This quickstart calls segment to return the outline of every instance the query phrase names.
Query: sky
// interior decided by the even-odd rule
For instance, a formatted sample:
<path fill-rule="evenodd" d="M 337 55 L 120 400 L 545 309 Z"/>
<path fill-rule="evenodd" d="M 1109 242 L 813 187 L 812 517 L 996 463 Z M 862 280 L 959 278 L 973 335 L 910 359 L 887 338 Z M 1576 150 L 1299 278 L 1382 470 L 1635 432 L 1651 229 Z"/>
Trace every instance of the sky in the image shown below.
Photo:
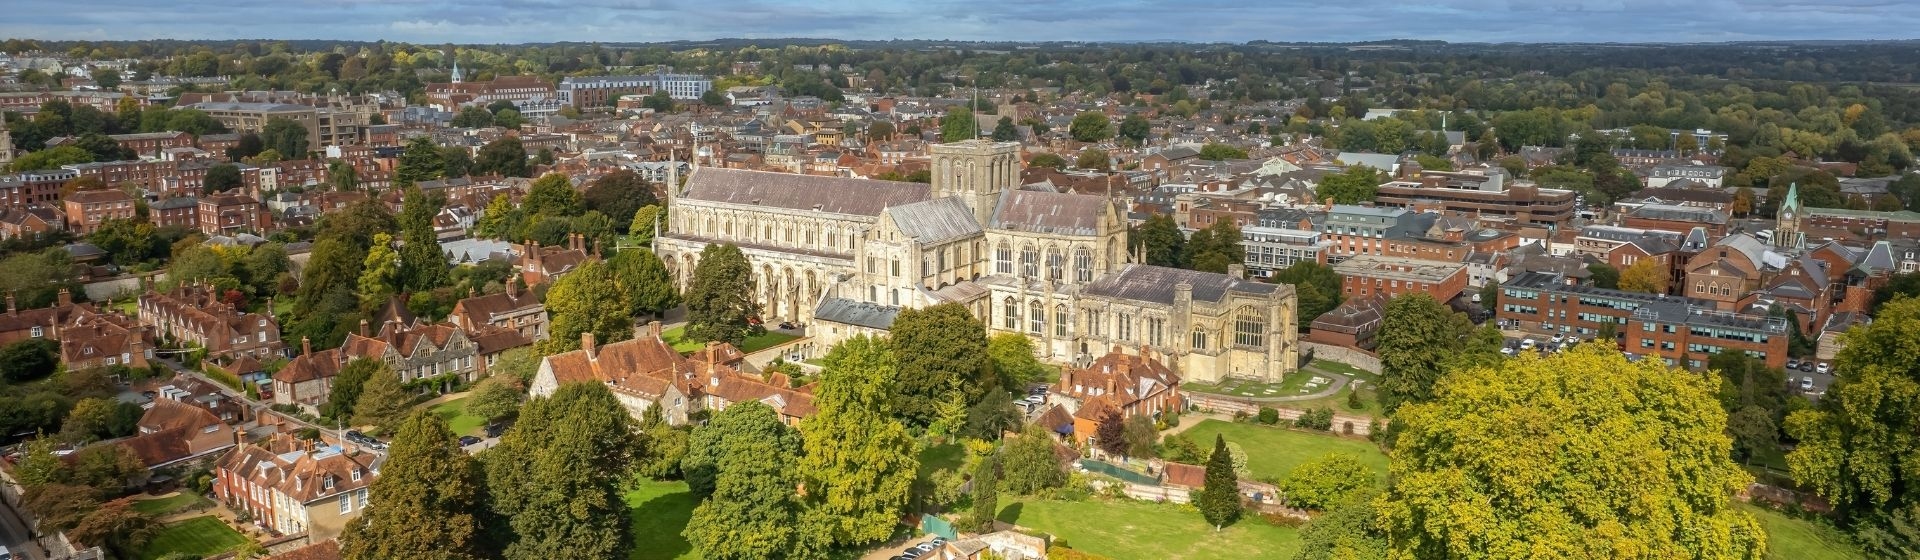
<path fill-rule="evenodd" d="M 568 41 L 637 42 L 731 38 L 932 39 L 937 40 L 1245 42 L 1250 40 L 1343 42 L 1388 39 L 1426 39 L 1459 42 L 1705 42 L 1763 40 L 1920 38 L 1920 13 L 1905 0 L 1595 0 L 1017 0 L 998 2 L 947 0 L 880 1 L 714 0 L 179 0 L 0 0 L 0 36 L 60 40 L 196 39 L 289 39 L 384 40 L 420 43 L 514 43 Z"/>

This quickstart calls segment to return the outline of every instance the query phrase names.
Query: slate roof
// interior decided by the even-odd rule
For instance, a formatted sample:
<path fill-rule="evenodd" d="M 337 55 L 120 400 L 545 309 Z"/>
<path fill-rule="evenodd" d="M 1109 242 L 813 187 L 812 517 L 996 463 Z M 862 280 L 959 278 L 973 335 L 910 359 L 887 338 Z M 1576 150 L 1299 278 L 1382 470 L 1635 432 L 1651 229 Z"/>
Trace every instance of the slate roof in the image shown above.
<path fill-rule="evenodd" d="M 970 208 L 958 198 L 946 197 L 889 208 L 885 211 L 893 218 L 896 226 L 905 234 L 924 244 L 933 244 L 981 233 L 981 229 Z"/>
<path fill-rule="evenodd" d="M 1727 214 L 1721 211 L 1703 208 L 1661 204 L 1647 204 L 1630 213 L 1630 216 L 1649 219 L 1672 221 L 1695 222 L 1718 224 L 1725 224 L 1728 220 Z"/>
<path fill-rule="evenodd" d="M 815 312 L 815 318 L 818 320 L 884 330 L 890 330 L 892 323 L 900 312 L 901 308 L 842 298 L 827 298 L 821 302 Z"/>
<path fill-rule="evenodd" d="M 1106 210 L 1107 199 L 1103 196 L 1016 190 L 1003 193 L 991 220 L 992 228 L 1042 233 L 1076 235 L 1094 235 Z"/>
<path fill-rule="evenodd" d="M 780 173 L 705 167 L 699 169 L 688 181 L 683 199 L 794 210 L 818 211 L 842 214 L 876 216 L 888 208 L 929 200 L 932 196 L 931 186 L 927 184 Z"/>
<path fill-rule="evenodd" d="M 1275 293 L 1278 285 L 1245 280 L 1228 275 L 1140 264 L 1128 264 L 1115 272 L 1104 276 L 1082 289 L 1085 294 L 1171 305 L 1174 301 L 1176 285 L 1183 283 L 1191 285 L 1193 301 L 1221 302 L 1229 291 L 1259 296 Z"/>

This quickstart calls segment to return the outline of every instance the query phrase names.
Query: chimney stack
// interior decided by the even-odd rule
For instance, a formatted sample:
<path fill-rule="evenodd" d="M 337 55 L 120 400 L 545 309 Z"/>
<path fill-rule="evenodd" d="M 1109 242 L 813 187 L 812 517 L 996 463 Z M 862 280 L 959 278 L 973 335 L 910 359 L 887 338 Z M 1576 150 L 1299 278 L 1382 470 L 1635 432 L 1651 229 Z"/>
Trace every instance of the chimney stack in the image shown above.
<path fill-rule="evenodd" d="M 518 288 L 511 277 L 504 280 L 505 287 L 505 291 L 510 298 L 518 299 Z"/>
<path fill-rule="evenodd" d="M 650 321 L 647 326 L 649 336 L 653 339 L 660 339 L 662 336 L 662 326 L 661 322 L 656 320 L 657 321 Z"/>
<path fill-rule="evenodd" d="M 369 320 L 362 318 L 359 322 L 359 335 L 363 337 L 370 337 L 370 329 Z"/>
<path fill-rule="evenodd" d="M 302 355 L 306 355 L 311 354 L 311 350 L 310 341 L 308 337 L 302 336 L 301 341 Z"/>
<path fill-rule="evenodd" d="M 597 351 L 595 335 L 590 331 L 581 333 L 581 346 L 590 360 L 597 359 Z"/>
<path fill-rule="evenodd" d="M 59 307 L 67 307 L 72 305 L 72 301 L 70 291 L 66 288 L 61 288 L 58 292 L 58 296 L 57 298 Z"/>

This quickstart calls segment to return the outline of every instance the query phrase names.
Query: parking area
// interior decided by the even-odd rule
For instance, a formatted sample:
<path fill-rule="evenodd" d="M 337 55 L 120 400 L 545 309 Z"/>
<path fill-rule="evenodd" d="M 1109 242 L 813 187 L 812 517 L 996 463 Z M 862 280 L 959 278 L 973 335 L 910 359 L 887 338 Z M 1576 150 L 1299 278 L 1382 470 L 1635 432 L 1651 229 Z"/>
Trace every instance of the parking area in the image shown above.
<path fill-rule="evenodd" d="M 937 550 L 947 540 L 935 535 L 923 535 L 896 546 L 886 546 L 862 555 L 862 560 L 929 560 L 938 558 Z"/>

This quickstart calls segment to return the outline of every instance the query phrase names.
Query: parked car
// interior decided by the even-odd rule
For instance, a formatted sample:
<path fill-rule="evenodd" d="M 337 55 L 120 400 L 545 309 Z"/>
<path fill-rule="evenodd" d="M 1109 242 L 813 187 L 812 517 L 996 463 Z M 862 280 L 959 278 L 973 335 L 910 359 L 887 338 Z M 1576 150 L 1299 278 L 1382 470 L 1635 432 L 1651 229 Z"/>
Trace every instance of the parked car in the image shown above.
<path fill-rule="evenodd" d="M 463 447 L 469 446 L 480 443 L 483 439 L 473 436 L 463 436 L 459 438 L 459 445 Z"/>
<path fill-rule="evenodd" d="M 1802 376 L 1800 383 L 1800 389 L 1804 391 L 1810 391 L 1813 389 L 1814 385 L 1813 379 L 1809 376 Z"/>
<path fill-rule="evenodd" d="M 1521 350 L 1531 350 L 1535 348 L 1537 344 L 1533 339 L 1529 338 L 1522 341 L 1520 347 Z"/>
<path fill-rule="evenodd" d="M 795 324 L 791 322 L 784 321 L 778 324 L 778 328 L 784 330 L 791 330 L 797 328 Z"/>
<path fill-rule="evenodd" d="M 1815 372 L 1822 374 L 1826 374 L 1830 372 L 1830 364 L 1823 362 L 1816 364 Z"/>
<path fill-rule="evenodd" d="M 1796 359 L 1790 359 L 1786 362 L 1785 369 L 1790 370 L 1797 370 L 1800 364 L 1800 360 Z"/>
<path fill-rule="evenodd" d="M 1507 346 L 1502 348 L 1501 353 L 1507 356 L 1512 356 L 1516 354 L 1515 348 L 1511 346 Z"/>
<path fill-rule="evenodd" d="M 508 427 L 506 424 L 500 423 L 495 423 L 489 424 L 485 427 L 485 436 L 491 438 L 496 437 L 500 437 Z"/>
<path fill-rule="evenodd" d="M 1798 370 L 1802 372 L 1812 372 L 1814 369 L 1814 363 L 1810 360 L 1808 361 L 1804 361 L 1799 365 Z"/>

